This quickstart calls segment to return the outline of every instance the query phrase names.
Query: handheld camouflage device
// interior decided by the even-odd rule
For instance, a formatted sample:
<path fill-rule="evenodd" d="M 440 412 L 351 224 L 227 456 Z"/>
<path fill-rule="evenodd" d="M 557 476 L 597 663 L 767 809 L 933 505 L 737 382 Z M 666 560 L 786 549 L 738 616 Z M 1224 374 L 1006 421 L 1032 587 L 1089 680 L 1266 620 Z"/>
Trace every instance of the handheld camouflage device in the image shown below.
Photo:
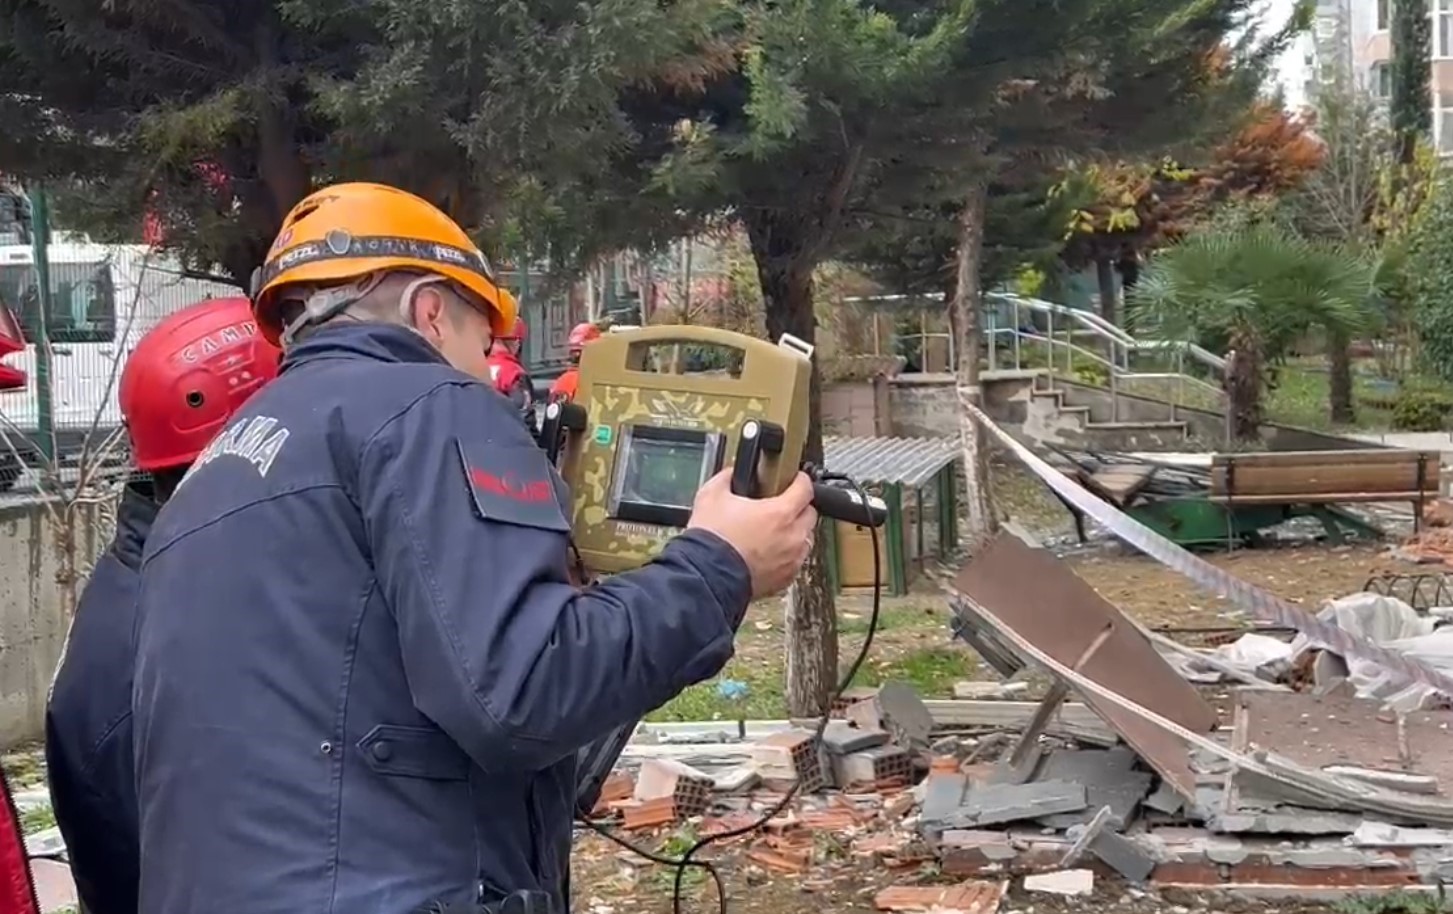
<path fill-rule="evenodd" d="M 801 468 L 808 423 L 812 347 L 786 335 L 778 345 L 729 331 L 699 326 L 651 326 L 607 335 L 584 348 L 575 402 L 549 404 L 541 439 L 573 492 L 573 536 L 583 564 L 593 572 L 614 573 L 646 564 L 687 524 L 696 492 L 706 480 L 728 465 L 733 467 L 732 491 L 746 497 L 770 497 L 783 491 Z M 886 518 L 886 508 L 879 499 L 863 496 L 859 490 L 817 483 L 814 501 L 820 514 L 878 527 Z"/>

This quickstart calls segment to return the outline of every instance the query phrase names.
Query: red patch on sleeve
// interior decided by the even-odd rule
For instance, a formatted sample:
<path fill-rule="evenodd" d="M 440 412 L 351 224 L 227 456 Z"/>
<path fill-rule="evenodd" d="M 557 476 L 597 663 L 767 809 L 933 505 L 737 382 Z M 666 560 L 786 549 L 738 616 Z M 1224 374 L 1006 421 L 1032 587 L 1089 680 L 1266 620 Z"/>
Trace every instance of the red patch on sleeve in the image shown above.
<path fill-rule="evenodd" d="M 483 492 L 523 502 L 539 502 L 551 500 L 554 496 L 553 488 L 548 480 L 518 481 L 510 473 L 502 477 L 483 469 L 471 467 L 469 471 L 471 482 Z"/>

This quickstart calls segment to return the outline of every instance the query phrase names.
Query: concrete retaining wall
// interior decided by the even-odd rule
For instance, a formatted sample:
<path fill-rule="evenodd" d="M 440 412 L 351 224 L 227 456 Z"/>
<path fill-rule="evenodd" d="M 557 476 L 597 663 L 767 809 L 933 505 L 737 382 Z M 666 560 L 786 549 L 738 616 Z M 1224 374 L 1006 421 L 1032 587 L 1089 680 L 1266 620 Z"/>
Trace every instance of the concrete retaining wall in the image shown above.
<path fill-rule="evenodd" d="M 66 506 L 58 501 L 10 498 L 0 502 L 0 751 L 43 737 L 45 703 L 54 671 L 61 657 L 74 598 L 100 549 L 109 541 L 108 512 L 100 504 L 75 504 L 65 522 Z M 67 567 L 76 569 L 75 587 L 66 587 Z M 73 545 L 66 533 L 68 528 L 75 531 Z"/>
<path fill-rule="evenodd" d="M 828 385 L 824 392 L 824 426 L 827 434 L 868 435 L 876 417 L 877 427 L 902 437 L 937 437 L 957 434 L 957 407 L 954 376 L 946 374 L 918 374 L 893 377 L 887 381 L 887 417 L 885 422 L 880 380 L 876 395 L 870 382 Z M 1219 413 L 1180 406 L 1175 417 L 1187 423 L 1190 443 L 1175 436 L 1145 433 L 1120 442 L 1099 439 L 1097 446 L 1107 449 L 1152 450 L 1223 449 L 1224 445 L 1224 419 Z M 1009 430 L 1022 431 L 1026 423 L 1035 421 L 1030 393 L 1032 371 L 1017 379 L 1012 372 L 1000 372 L 1000 377 L 982 382 L 986 411 Z M 1379 445 L 1319 431 L 1265 422 L 1260 433 L 1270 451 L 1358 449 Z M 1107 422 L 1111 419 L 1109 390 L 1058 380 L 1067 405 L 1088 407 L 1095 422 Z M 1121 393 L 1119 422 L 1162 422 L 1170 417 L 1166 402 Z"/>

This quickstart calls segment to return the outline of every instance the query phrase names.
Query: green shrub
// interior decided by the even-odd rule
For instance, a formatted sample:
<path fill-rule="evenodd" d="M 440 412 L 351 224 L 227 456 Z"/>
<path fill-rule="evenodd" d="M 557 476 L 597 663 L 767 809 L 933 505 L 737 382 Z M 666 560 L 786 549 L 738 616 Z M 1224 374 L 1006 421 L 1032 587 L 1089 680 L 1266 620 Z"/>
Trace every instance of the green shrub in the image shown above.
<path fill-rule="evenodd" d="M 1432 391 L 1420 390 L 1410 390 L 1399 394 L 1393 405 L 1391 422 L 1394 429 L 1408 431 L 1440 431 L 1444 426 L 1444 421 L 1450 411 L 1453 411 L 1453 398 Z"/>
<path fill-rule="evenodd" d="M 1074 370 L 1075 379 L 1080 382 L 1089 385 L 1104 387 L 1108 386 L 1109 380 L 1109 372 L 1106 366 L 1093 362 L 1086 362 L 1075 365 Z"/>
<path fill-rule="evenodd" d="M 1445 179 L 1438 182 L 1408 235 L 1405 273 L 1412 301 L 1414 320 L 1427 368 L 1444 379 L 1453 379 L 1453 183 Z"/>

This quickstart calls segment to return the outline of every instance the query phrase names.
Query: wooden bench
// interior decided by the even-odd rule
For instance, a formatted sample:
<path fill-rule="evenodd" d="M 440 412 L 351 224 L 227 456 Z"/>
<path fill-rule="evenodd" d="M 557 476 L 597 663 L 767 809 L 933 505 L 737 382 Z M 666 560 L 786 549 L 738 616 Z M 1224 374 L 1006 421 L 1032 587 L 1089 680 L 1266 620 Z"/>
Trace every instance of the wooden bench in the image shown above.
<path fill-rule="evenodd" d="M 1421 524 L 1424 506 L 1440 496 L 1440 452 L 1389 448 L 1330 451 L 1303 451 L 1213 455 L 1210 501 L 1226 505 L 1319 505 L 1379 502 L 1411 502 L 1416 530 Z"/>

